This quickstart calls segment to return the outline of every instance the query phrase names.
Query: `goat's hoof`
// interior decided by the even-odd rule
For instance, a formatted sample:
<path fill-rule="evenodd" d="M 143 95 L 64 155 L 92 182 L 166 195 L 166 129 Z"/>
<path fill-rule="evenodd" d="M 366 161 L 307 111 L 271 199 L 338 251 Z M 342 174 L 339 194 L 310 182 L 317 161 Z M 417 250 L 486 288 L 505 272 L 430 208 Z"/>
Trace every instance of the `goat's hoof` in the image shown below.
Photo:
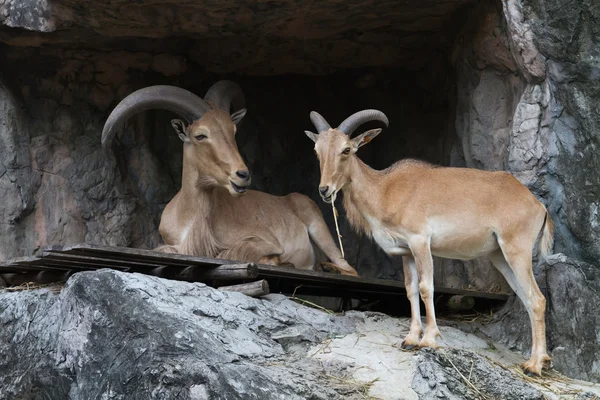
<path fill-rule="evenodd" d="M 401 349 L 409 351 L 414 350 L 419 348 L 418 344 L 410 343 L 408 343 L 405 339 L 401 344 Z"/>
<path fill-rule="evenodd" d="M 541 370 L 540 373 L 539 373 L 526 369 L 522 367 L 521 367 L 526 375 L 530 377 L 536 378 L 537 377 L 541 377 Z"/>
<path fill-rule="evenodd" d="M 524 374 L 530 377 L 541 377 L 541 367 L 531 366 L 533 365 L 528 365 L 528 363 L 524 363 L 520 366 L 524 373 Z"/>
<path fill-rule="evenodd" d="M 544 355 L 539 357 L 539 358 L 535 360 L 532 358 L 520 365 L 525 374 L 531 377 L 542 377 L 542 370 L 545 366 L 545 365 L 551 361 L 550 357 L 548 355 Z"/>
<path fill-rule="evenodd" d="M 438 347 L 438 346 L 435 340 L 424 339 L 423 338 L 419 344 L 420 349 L 421 348 L 426 348 L 437 349 Z"/>

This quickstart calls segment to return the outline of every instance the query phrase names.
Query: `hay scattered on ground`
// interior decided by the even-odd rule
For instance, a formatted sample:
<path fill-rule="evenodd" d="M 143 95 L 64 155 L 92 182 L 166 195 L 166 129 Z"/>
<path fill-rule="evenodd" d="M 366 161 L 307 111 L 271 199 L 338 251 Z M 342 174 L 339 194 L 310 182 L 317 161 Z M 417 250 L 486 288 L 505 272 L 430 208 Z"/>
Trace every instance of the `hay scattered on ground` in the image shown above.
<path fill-rule="evenodd" d="M 561 396 L 576 396 L 585 392 L 580 389 L 574 389 L 571 384 L 572 379 L 566 377 L 554 370 L 542 370 L 542 377 L 532 376 L 527 374 L 518 366 L 513 366 L 512 368 L 508 368 L 501 366 L 521 379 L 535 386 L 542 387 L 556 395 Z"/>
<path fill-rule="evenodd" d="M 475 311 L 468 313 L 454 313 L 446 315 L 437 319 L 441 320 L 445 320 L 461 322 L 472 323 L 478 322 L 479 323 L 487 324 L 493 321 L 494 315 L 491 310 L 487 313 Z"/>
<path fill-rule="evenodd" d="M 541 377 L 529 375 L 524 372 L 519 365 L 506 366 L 498 362 L 487 356 L 484 357 L 491 363 L 509 372 L 518 378 L 534 386 L 551 392 L 556 395 L 561 397 L 568 396 L 574 398 L 586 391 L 572 387 L 573 379 L 567 377 L 552 369 L 543 369 Z M 594 395 L 590 400 L 595 400 L 599 398 Z"/>
<path fill-rule="evenodd" d="M 373 384 L 378 381 L 379 377 L 368 382 L 360 382 L 350 377 L 346 376 L 336 376 L 324 373 L 323 372 L 322 377 L 330 381 L 332 381 L 342 385 L 351 387 L 360 397 L 366 400 L 383 400 L 378 397 L 375 397 L 368 394 Z"/>
<path fill-rule="evenodd" d="M 46 288 L 51 289 L 52 293 L 57 294 L 61 291 L 64 286 L 66 282 L 60 282 L 44 283 L 44 284 L 32 282 L 25 282 L 17 286 L 13 286 L 2 289 L 9 292 L 13 292 L 42 289 Z"/>
<path fill-rule="evenodd" d="M 289 296 L 288 298 L 303 305 L 308 306 L 312 308 L 318 309 L 329 314 L 335 314 L 335 312 L 326 308 L 325 308 L 307 300 L 303 299 L 293 296 Z"/>

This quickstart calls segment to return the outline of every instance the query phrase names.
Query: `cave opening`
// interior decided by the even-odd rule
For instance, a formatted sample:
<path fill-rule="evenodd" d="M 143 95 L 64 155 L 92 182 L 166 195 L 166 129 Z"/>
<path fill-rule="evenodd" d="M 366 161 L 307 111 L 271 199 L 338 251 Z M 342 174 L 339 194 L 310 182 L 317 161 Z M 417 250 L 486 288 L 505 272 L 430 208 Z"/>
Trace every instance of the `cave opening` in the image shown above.
<path fill-rule="evenodd" d="M 358 156 L 374 169 L 383 169 L 404 158 L 415 158 L 441 165 L 449 165 L 452 150 L 456 137 L 454 126 L 454 96 L 455 85 L 451 65 L 435 66 L 442 71 L 434 79 L 425 71 L 410 71 L 402 68 L 346 69 L 323 76 L 298 75 L 268 76 L 250 76 L 236 75 L 218 76 L 197 86 L 184 86 L 196 93 L 203 94 L 211 84 L 222 78 L 234 80 L 244 89 L 248 111 L 236 136 L 240 152 L 250 169 L 253 179 L 252 188 L 276 195 L 298 192 L 309 196 L 319 205 L 332 232 L 335 232 L 331 206 L 322 202 L 317 191 L 320 174 L 318 162 L 313 152 L 314 143 L 306 137 L 303 130 L 314 130 L 308 115 L 313 110 L 318 111 L 335 127 L 351 114 L 362 109 L 374 108 L 382 111 L 389 117 L 390 125 L 374 141 L 360 149 Z M 135 135 L 144 137 L 127 145 L 132 152 L 142 141 L 147 141 L 163 175 L 167 170 L 168 199 L 180 189 L 182 145 L 169 122 L 174 115 L 165 111 L 147 112 L 146 122 L 138 125 L 147 132 Z M 342 231 L 346 253 L 361 272 L 373 277 L 401 278 L 396 265 L 369 240 L 356 235 L 342 217 Z M 360 131 L 381 125 L 369 122 L 361 127 Z M 131 170 L 127 175 L 135 179 L 140 176 Z M 136 186 L 145 188 L 149 186 L 136 181 Z M 341 202 L 337 203 L 343 217 L 344 212 Z M 381 265 L 387 265 L 388 271 L 382 272 Z M 131 160 L 124 162 L 131 166 Z"/>
<path fill-rule="evenodd" d="M 157 84 L 178 85 L 203 97 L 210 85 L 223 78 L 238 82 L 245 93 L 248 111 L 236 136 L 240 151 L 252 173 L 254 189 L 281 196 L 295 191 L 309 196 L 319 205 L 331 231 L 335 233 L 331 208 L 318 197 L 319 166 L 304 130 L 313 130 L 308 114 L 315 109 L 335 126 L 352 113 L 369 108 L 382 110 L 391 123 L 373 142 L 359 150 L 359 157 L 374 169 L 383 169 L 402 158 L 416 158 L 437 164 L 463 166 L 457 113 L 460 85 L 457 69 L 468 58 L 464 42 L 475 35 L 483 16 L 494 15 L 496 28 L 502 12 L 500 2 L 466 0 L 446 2 L 429 1 L 399 5 L 395 2 L 365 3 L 353 7 L 326 3 L 310 12 L 312 21 L 293 5 L 261 5 L 235 14 L 238 19 L 244 11 L 264 20 L 264 27 L 253 19 L 238 25 L 221 24 L 214 32 L 199 32 L 192 22 L 177 25 L 188 11 L 184 6 L 158 4 L 122 6 L 120 16 L 95 8 L 80 10 L 82 19 L 45 35 L 23 31 L 17 39 L 0 30 L 3 46 L 1 70 L 7 84 L 21 98 L 30 117 L 30 136 L 40 146 L 31 153 L 42 159 L 47 149 L 73 148 L 74 159 L 82 161 L 75 174 L 84 175 L 90 147 L 99 152 L 101 126 L 112 109 L 124 96 L 139 88 Z M 115 158 L 121 171 L 117 178 L 99 177 L 97 184 L 82 195 L 74 194 L 75 202 L 93 202 L 74 221 L 83 230 L 77 239 L 148 248 L 159 245 L 158 225 L 163 207 L 181 187 L 182 144 L 169 123 L 174 115 L 165 111 L 149 111 L 132 118 L 119 136 Z M 356 234 L 342 217 L 341 229 L 348 261 L 365 277 L 403 279 L 399 262 L 388 257 L 370 240 Z M 459 286 L 472 279 L 454 263 L 452 285 Z M 102 29 L 88 24 L 91 17 L 116 19 L 117 24 Z M 111 213 L 121 205 L 128 218 L 111 217 Z M 441 283 L 448 272 L 436 267 L 436 281 Z M 44 171 L 56 173 L 58 155 Z M 274 13 L 287 15 L 281 22 L 266 18 Z M 114 186 L 124 188 L 118 195 L 110 194 Z M 46 234 L 46 241 L 65 236 Z M 361 130 L 380 126 L 374 123 L 364 125 Z M 104 211 L 110 221 L 98 219 Z M 191 21 L 204 17 L 189 14 Z M 226 19 L 227 10 L 217 10 Z M 41 186 L 54 184 L 43 179 Z M 163 18 L 167 13 L 176 19 Z M 36 160 L 39 165 L 50 161 Z"/>

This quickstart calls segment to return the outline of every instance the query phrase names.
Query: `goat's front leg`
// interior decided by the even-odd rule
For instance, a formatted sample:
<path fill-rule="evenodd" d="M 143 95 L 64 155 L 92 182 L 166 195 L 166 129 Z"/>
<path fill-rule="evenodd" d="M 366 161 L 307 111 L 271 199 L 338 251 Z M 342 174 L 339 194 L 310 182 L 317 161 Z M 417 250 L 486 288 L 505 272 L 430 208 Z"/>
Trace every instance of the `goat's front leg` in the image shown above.
<path fill-rule="evenodd" d="M 306 196 L 297 195 L 290 197 L 291 206 L 295 213 L 306 226 L 310 237 L 313 241 L 325 254 L 331 262 L 330 266 L 342 275 L 359 276 L 356 270 L 344 259 L 331 234 L 320 210 L 316 204 Z"/>
<path fill-rule="evenodd" d="M 343 258 L 340 250 L 336 245 L 322 216 L 319 210 L 318 214 L 314 215 L 310 224 L 308 227 L 309 234 L 312 239 L 331 261 L 330 265 L 339 273 L 343 275 L 355 276 L 359 276 L 356 270 Z"/>
<path fill-rule="evenodd" d="M 412 349 L 418 346 L 423 330 L 420 315 L 420 303 L 419 296 L 418 275 L 414 257 L 410 256 L 403 256 L 402 258 L 405 284 L 408 299 L 409 299 L 411 307 L 411 320 L 410 331 L 404 339 L 401 345 L 403 349 Z"/>
<path fill-rule="evenodd" d="M 430 241 L 428 237 L 416 237 L 408 243 L 416 263 L 416 267 L 419 278 L 418 287 L 421 297 L 425 305 L 426 313 L 426 330 L 424 335 L 419 344 L 420 347 L 426 347 L 437 348 L 436 340 L 440 333 L 436 321 L 433 297 L 434 292 L 433 271 L 433 261 L 430 248 Z"/>

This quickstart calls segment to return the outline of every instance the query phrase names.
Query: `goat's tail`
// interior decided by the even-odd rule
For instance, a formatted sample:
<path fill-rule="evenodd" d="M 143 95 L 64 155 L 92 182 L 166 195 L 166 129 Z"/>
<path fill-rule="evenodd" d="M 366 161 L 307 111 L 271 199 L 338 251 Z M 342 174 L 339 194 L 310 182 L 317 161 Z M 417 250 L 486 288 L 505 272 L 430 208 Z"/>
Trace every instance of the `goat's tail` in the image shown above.
<path fill-rule="evenodd" d="M 541 237 L 539 241 L 538 248 L 538 253 L 539 257 L 545 259 L 549 255 L 553 248 L 554 240 L 554 225 L 552 221 L 548 212 L 546 211 L 544 223 L 541 230 L 542 232 Z"/>

